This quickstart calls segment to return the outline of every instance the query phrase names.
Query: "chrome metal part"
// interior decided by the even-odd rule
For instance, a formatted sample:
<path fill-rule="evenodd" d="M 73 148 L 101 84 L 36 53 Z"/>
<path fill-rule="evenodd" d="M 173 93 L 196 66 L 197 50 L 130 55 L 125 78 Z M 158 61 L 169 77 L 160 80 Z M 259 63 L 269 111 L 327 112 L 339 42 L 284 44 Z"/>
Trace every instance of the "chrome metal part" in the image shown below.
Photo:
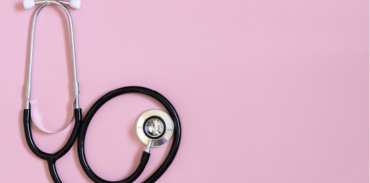
<path fill-rule="evenodd" d="M 77 78 L 76 59 L 75 42 L 74 37 L 73 24 L 71 15 L 69 11 L 63 4 L 67 4 L 70 2 L 66 1 L 60 1 L 46 0 L 44 1 L 35 1 L 35 4 L 41 4 L 41 5 L 36 11 L 33 17 L 32 22 L 30 40 L 29 62 L 28 75 L 28 79 L 26 87 L 25 96 L 26 94 L 26 104 L 25 109 L 30 109 L 31 107 L 30 101 L 31 97 L 31 85 L 32 87 L 31 81 L 32 75 L 33 55 L 34 49 L 35 29 L 37 17 L 40 12 L 42 9 L 50 4 L 54 4 L 60 6 L 65 12 L 67 16 L 69 24 L 69 30 L 71 50 L 73 70 L 73 75 L 74 83 L 73 81 L 74 95 L 74 100 L 73 105 L 71 110 L 75 109 L 80 108 L 79 99 L 79 86 Z M 51 132 L 45 131 L 41 129 L 38 127 L 40 130 L 46 133 L 57 133 L 63 130 L 68 127 L 71 122 L 70 123 L 61 130 L 60 130 L 56 132 Z M 71 121 L 73 121 L 74 113 L 72 110 L 72 112 L 72 116 Z M 37 126 L 35 123 L 34 124 Z"/>
<path fill-rule="evenodd" d="M 153 140 L 151 139 L 149 139 L 147 146 L 145 150 L 145 152 L 150 153 L 150 149 L 153 143 Z"/>
<path fill-rule="evenodd" d="M 51 3 L 56 2 L 53 0 L 44 0 L 40 1 L 34 1 L 35 5 L 37 5 L 47 3 Z M 69 4 L 69 1 L 56 1 L 58 2 L 62 4 Z"/>
<path fill-rule="evenodd" d="M 164 123 L 160 118 L 155 117 L 146 121 L 144 125 L 145 125 L 144 130 L 147 136 L 154 137 L 154 138 L 158 137 L 163 134 L 164 130 L 165 130 Z"/>
<path fill-rule="evenodd" d="M 158 147 L 164 144 L 170 140 L 172 138 L 174 130 L 174 124 L 172 118 L 164 111 L 157 109 L 152 109 L 144 112 L 138 117 L 136 127 L 136 132 L 138 137 L 143 144 L 147 145 L 150 143 L 152 143 L 151 147 Z M 161 129 L 165 127 L 165 131 L 161 133 Z M 161 122 L 163 126 L 161 128 Z M 148 135 L 146 135 L 145 133 L 146 131 Z M 152 132 L 153 135 L 149 135 Z M 161 138 L 156 138 L 156 137 L 160 137 Z M 156 121 L 155 123 L 153 122 Z M 146 130 L 145 132 L 143 131 Z"/>

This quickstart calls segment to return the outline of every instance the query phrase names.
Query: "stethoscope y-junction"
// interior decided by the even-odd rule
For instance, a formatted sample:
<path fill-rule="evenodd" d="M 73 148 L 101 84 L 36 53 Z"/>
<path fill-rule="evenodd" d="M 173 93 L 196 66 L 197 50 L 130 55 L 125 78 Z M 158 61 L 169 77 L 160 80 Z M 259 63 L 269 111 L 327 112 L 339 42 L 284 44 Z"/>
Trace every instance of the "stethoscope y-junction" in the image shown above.
<path fill-rule="evenodd" d="M 168 142 L 173 137 L 172 146 L 166 158 L 159 168 L 148 178 L 143 182 L 148 183 L 157 181 L 172 163 L 177 153 L 180 144 L 181 136 L 181 126 L 178 114 L 172 104 L 161 94 L 153 90 L 138 86 L 132 86 L 120 88 L 109 92 L 96 101 L 92 107 L 90 108 L 82 122 L 82 114 L 79 102 L 79 84 L 77 80 L 76 58 L 74 41 L 73 26 L 71 15 L 68 10 L 64 5 L 67 4 L 74 8 L 80 8 L 81 4 L 79 0 L 62 1 L 48 0 L 42 1 L 24 0 L 24 6 L 26 9 L 34 7 L 36 4 L 40 4 L 34 15 L 32 22 L 29 60 L 28 81 L 26 87 L 26 106 L 24 110 L 24 128 L 27 144 L 34 154 L 47 161 L 51 176 L 54 182 L 60 183 L 62 182 L 57 173 L 55 162 L 69 151 L 78 135 L 78 154 L 81 166 L 90 179 L 98 183 L 126 183 L 135 181 L 140 176 L 149 160 L 151 147 L 158 147 Z M 71 134 L 66 144 L 57 152 L 52 154 L 44 152 L 38 148 L 34 142 L 32 135 L 30 122 L 32 121 L 30 97 L 31 99 L 31 81 L 33 57 L 33 51 L 35 28 L 36 19 L 41 10 L 49 4 L 55 4 L 61 7 L 66 13 L 68 18 L 73 67 L 73 75 L 74 101 L 73 105 L 74 113 L 75 125 Z M 125 179 L 118 181 L 108 181 L 101 178 L 95 174 L 88 164 L 85 155 L 84 143 L 87 130 L 91 120 L 97 111 L 108 101 L 116 97 L 128 93 L 137 93 L 147 95 L 157 100 L 165 107 L 168 112 L 156 109 L 151 109 L 143 112 L 138 118 L 136 124 L 136 133 L 141 142 L 145 144 L 146 148 L 143 152 L 140 163 L 134 173 Z M 69 126 L 70 122 L 66 127 L 58 131 L 54 132 L 45 131 L 35 125 L 39 129 L 47 133 L 57 133 Z"/>

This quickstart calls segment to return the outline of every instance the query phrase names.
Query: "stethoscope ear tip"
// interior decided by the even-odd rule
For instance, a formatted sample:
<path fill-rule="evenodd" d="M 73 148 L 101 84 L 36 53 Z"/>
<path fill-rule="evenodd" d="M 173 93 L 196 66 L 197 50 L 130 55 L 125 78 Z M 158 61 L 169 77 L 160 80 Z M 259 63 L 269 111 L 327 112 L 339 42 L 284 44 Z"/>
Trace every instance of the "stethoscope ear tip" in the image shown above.
<path fill-rule="evenodd" d="M 34 0 L 24 0 L 23 3 L 24 8 L 27 9 L 33 8 L 35 5 L 35 4 Z"/>
<path fill-rule="evenodd" d="M 81 0 L 70 0 L 69 5 L 70 6 L 73 8 L 78 9 L 81 7 Z"/>

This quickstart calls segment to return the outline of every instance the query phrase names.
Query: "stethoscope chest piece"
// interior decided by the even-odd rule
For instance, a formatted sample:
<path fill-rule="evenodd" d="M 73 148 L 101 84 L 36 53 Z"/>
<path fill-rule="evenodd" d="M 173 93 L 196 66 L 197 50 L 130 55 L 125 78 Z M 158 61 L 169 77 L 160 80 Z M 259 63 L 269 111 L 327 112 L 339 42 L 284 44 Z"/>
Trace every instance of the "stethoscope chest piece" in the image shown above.
<path fill-rule="evenodd" d="M 152 147 L 158 147 L 164 144 L 169 141 L 172 137 L 174 132 L 174 123 L 171 117 L 164 111 L 157 109 L 152 109 L 144 112 L 138 117 L 136 125 L 136 132 L 138 137 L 143 144 L 148 145 L 148 143 L 152 143 L 149 145 Z"/>

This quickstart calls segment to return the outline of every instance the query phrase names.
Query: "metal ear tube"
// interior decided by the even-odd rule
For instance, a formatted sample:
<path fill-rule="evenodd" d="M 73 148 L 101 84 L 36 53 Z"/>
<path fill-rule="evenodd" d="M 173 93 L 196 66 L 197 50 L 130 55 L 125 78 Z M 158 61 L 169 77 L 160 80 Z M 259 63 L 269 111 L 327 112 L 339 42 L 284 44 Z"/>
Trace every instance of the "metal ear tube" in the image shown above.
<path fill-rule="evenodd" d="M 32 77 L 33 55 L 34 46 L 35 34 L 36 21 L 39 14 L 42 9 L 51 3 L 60 6 L 65 12 L 68 18 L 69 27 L 70 39 L 72 61 L 73 71 L 73 76 L 74 80 L 73 84 L 74 96 L 74 100 L 72 109 L 78 109 L 80 108 L 79 99 L 79 84 L 77 78 L 76 57 L 75 44 L 73 26 L 72 18 L 70 13 L 68 9 L 62 4 L 58 1 L 46 1 L 49 3 L 45 3 L 40 6 L 36 11 L 33 18 L 32 23 L 31 31 L 30 42 L 29 61 L 28 76 L 25 95 L 26 95 L 26 104 L 25 109 L 30 109 L 31 107 L 30 99 L 31 97 L 31 91 L 32 83 L 31 85 Z M 67 128 L 73 119 L 73 115 L 68 125 L 65 126 L 65 127 L 58 131 L 52 132 L 46 131 L 40 128 L 34 123 L 35 126 L 42 131 L 46 133 L 57 133 L 64 130 L 66 128 Z M 24 1 L 28 1 L 30 0 L 26 0 Z M 36 2 L 40 2 L 42 1 L 38 1 Z M 32 116 L 31 114 L 31 118 L 32 120 Z"/>

